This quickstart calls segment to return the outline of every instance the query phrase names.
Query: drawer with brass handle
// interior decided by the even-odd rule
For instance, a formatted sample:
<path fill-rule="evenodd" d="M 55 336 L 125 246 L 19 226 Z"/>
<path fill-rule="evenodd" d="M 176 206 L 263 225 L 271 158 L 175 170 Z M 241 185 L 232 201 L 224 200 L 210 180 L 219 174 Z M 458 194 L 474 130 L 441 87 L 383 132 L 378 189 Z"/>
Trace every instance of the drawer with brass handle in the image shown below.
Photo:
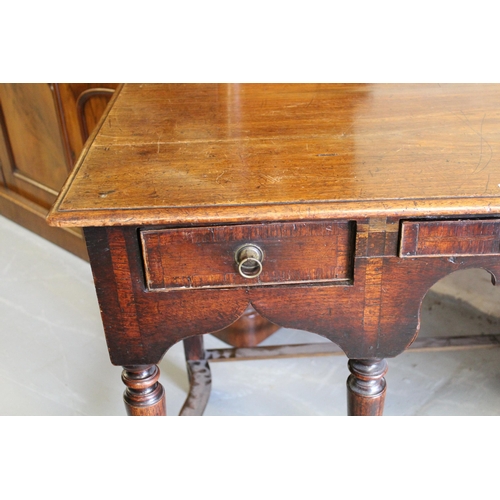
<path fill-rule="evenodd" d="M 165 291 L 174 289 L 221 288 L 250 286 L 287 285 L 291 284 L 348 282 L 352 277 L 352 259 L 354 248 L 354 224 L 348 221 L 322 222 L 318 222 L 244 225 L 142 230 L 140 234 L 147 286 L 150 291 Z"/>

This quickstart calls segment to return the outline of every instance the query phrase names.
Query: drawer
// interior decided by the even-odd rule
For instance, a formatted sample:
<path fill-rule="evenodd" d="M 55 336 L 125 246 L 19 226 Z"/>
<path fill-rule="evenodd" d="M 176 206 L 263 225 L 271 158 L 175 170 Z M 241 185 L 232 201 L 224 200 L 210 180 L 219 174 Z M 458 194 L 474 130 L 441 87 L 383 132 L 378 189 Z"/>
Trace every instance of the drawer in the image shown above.
<path fill-rule="evenodd" d="M 282 223 L 168 229 L 142 230 L 140 234 L 148 290 L 165 291 L 175 289 L 195 289 L 209 287 L 216 288 L 278 285 L 304 283 L 326 283 L 347 281 L 352 278 L 354 229 L 353 222 L 330 222 Z M 241 271 L 250 277 L 241 276 Z"/>
<path fill-rule="evenodd" d="M 402 225 L 400 251 L 400 257 L 407 258 L 441 256 L 464 256 L 487 255 L 500 255 L 500 220 L 447 220 L 445 221 L 405 221 Z"/>

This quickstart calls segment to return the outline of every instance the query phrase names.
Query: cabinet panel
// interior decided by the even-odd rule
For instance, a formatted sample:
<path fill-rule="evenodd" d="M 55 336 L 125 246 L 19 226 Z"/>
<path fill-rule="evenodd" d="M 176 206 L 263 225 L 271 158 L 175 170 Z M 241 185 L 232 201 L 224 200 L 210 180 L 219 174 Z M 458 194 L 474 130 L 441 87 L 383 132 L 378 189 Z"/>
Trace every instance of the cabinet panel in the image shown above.
<path fill-rule="evenodd" d="M 115 89 L 118 84 L 18 84 L 0 84 L 0 214 L 83 258 L 88 259 L 82 231 L 53 228 L 47 225 L 45 218 L 81 151 L 86 139 L 101 117 Z"/>
<path fill-rule="evenodd" d="M 46 84 L 5 84 L 0 86 L 1 123 L 2 145 L 0 153 L 6 187 L 30 200 L 48 208 L 64 182 L 71 166 L 66 162 L 56 109 L 50 87 Z"/>

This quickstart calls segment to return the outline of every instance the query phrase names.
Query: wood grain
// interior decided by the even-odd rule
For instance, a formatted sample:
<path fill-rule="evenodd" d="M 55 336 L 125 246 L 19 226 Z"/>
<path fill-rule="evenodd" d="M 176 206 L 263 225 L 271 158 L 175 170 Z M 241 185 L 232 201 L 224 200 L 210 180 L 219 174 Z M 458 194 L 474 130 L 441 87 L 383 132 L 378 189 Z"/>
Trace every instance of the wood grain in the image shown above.
<path fill-rule="evenodd" d="M 408 257 L 445 256 L 500 255 L 500 220 L 459 220 L 457 221 L 403 221 L 402 226 L 400 256 L 404 258 Z"/>
<path fill-rule="evenodd" d="M 47 215 L 75 162 L 83 146 L 78 123 L 71 119 L 77 112 L 76 101 L 79 93 L 96 86 L 94 84 L 1 83 L 0 88 L 0 214 L 73 253 L 84 259 L 88 259 L 82 231 L 77 228 L 67 228 L 63 230 L 48 226 L 46 222 Z M 98 116 L 102 115 L 104 109 L 102 100 L 98 103 L 91 99 L 86 106 L 86 127 L 92 127 Z M 72 141 L 76 135 L 77 142 Z"/>
<path fill-rule="evenodd" d="M 113 99 L 114 104 L 93 137 L 48 218 L 52 225 L 84 226 L 111 362 L 134 371 L 135 365 L 153 367 L 173 344 L 185 339 L 192 390 L 185 411 L 196 414 L 207 401 L 210 382 L 206 353 L 194 336 L 226 329 L 251 308 L 275 325 L 313 332 L 334 342 L 349 357 L 348 402 L 350 414 L 381 414 L 385 392 L 386 359 L 406 350 L 418 336 L 422 299 L 435 282 L 454 271 L 479 267 L 488 270 L 496 283 L 500 277 L 500 262 L 495 252 L 500 210 L 500 156 L 500 85 L 125 85 Z M 236 275 L 233 253 L 241 243 L 256 243 L 264 250 L 263 273 L 255 284 Z M 140 394 L 135 406 L 141 406 L 146 395 Z M 157 400 L 143 403 L 153 409 Z"/>
<path fill-rule="evenodd" d="M 52 92 L 48 84 L 0 84 L 0 161 L 7 187 L 27 199 L 43 207 L 50 208 L 73 165 L 68 165 L 65 157 L 62 138 L 60 132 L 57 113 Z"/>
<path fill-rule="evenodd" d="M 276 325 L 304 330 L 324 336 L 341 347 L 348 357 L 359 359 L 393 357 L 405 350 L 415 339 L 419 329 L 421 303 L 429 288 L 440 279 L 456 270 L 482 267 L 500 278 L 500 263 L 496 256 L 480 256 L 462 257 L 450 260 L 446 257 L 424 257 L 416 259 L 403 259 L 395 255 L 372 259 L 360 256 L 354 260 L 353 282 L 328 285 L 306 285 L 221 288 L 177 289 L 166 292 L 148 292 L 136 227 L 85 228 L 89 252 L 112 364 L 122 365 L 158 363 L 166 351 L 178 341 L 197 334 L 216 332 L 235 322 L 251 304 L 258 313 Z"/>
<path fill-rule="evenodd" d="M 159 368 L 155 365 L 148 366 L 125 366 L 122 375 L 122 380 L 126 386 L 126 389 L 123 396 L 127 414 L 131 416 L 166 416 L 166 404 L 164 388 L 159 382 L 160 373 Z"/>
<path fill-rule="evenodd" d="M 57 100 L 62 130 L 69 164 L 73 166 L 76 162 L 90 133 L 98 124 L 115 89 L 118 88 L 118 84 L 94 83 L 60 83 L 53 85 L 55 95 Z"/>
<path fill-rule="evenodd" d="M 141 234 L 148 288 L 152 290 L 169 290 L 177 288 L 187 288 L 251 286 L 321 282 L 345 281 L 352 278 L 353 225 L 346 222 L 315 222 L 311 223 L 267 224 L 174 229 L 142 230 Z M 234 254 L 245 243 L 257 244 L 264 254 L 262 273 L 255 279 L 244 278 L 238 273 Z"/>
<path fill-rule="evenodd" d="M 78 173 L 63 194 L 50 218 L 51 224 L 66 225 L 166 224 L 238 222 L 246 220 L 291 220 L 390 215 L 424 216 L 459 213 L 500 212 L 500 155 L 500 85 L 314 85 L 310 84 L 240 85 L 151 85 L 124 86 Z"/>
<path fill-rule="evenodd" d="M 349 359 L 348 366 L 351 373 L 347 381 L 347 397 L 348 415 L 355 416 L 382 416 L 386 390 L 386 382 L 384 377 L 388 368 L 386 360 L 377 359 L 365 359 L 361 360 Z"/>

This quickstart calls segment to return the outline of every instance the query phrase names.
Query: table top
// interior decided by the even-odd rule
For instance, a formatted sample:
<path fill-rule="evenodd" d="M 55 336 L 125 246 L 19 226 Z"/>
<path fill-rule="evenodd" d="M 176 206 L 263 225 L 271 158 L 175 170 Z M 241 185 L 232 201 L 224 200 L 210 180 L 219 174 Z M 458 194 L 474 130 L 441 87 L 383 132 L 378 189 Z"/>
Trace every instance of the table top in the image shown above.
<path fill-rule="evenodd" d="M 384 216 L 428 216 L 446 214 L 500 214 L 500 85 L 487 84 L 126 84 L 115 95 L 109 111 L 89 142 L 48 217 L 49 224 L 60 226 L 101 226 L 105 225 L 209 223 Z"/>

